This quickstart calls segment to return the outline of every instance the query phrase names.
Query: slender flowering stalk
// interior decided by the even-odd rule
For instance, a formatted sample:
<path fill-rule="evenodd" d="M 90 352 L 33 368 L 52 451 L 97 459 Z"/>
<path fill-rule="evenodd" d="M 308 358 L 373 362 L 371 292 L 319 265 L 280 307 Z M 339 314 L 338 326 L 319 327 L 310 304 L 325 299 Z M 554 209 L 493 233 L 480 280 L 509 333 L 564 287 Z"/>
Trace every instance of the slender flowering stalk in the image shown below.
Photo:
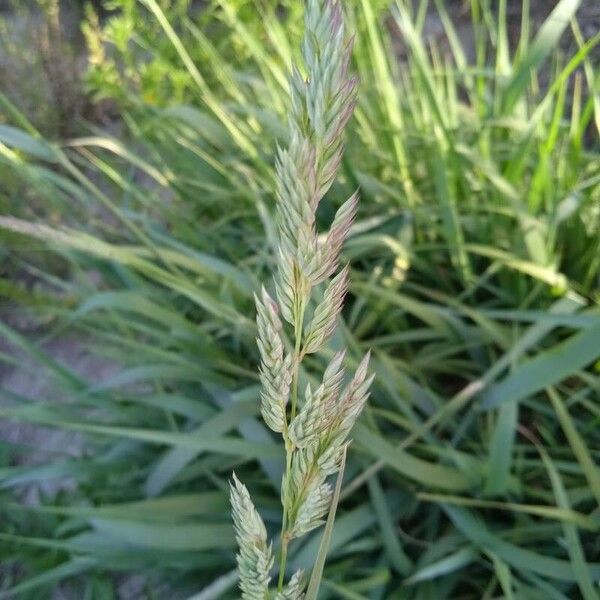
<path fill-rule="evenodd" d="M 343 305 L 348 283 L 348 267 L 339 268 L 341 249 L 356 215 L 358 195 L 354 194 L 338 209 L 328 234 L 319 237 L 314 217 L 319 203 L 335 179 L 343 153 L 343 132 L 355 105 L 357 81 L 347 75 L 353 41 L 345 35 L 340 0 L 307 0 L 304 37 L 302 45 L 303 67 L 294 66 L 290 80 L 289 146 L 278 149 L 276 167 L 277 180 L 278 264 L 275 280 L 276 300 L 263 288 L 256 300 L 261 385 L 261 413 L 266 424 L 284 438 L 286 456 L 286 466 L 281 492 L 283 514 L 276 600 L 298 600 L 304 597 L 305 580 L 299 571 L 284 585 L 289 542 L 321 526 L 330 510 L 333 494 L 328 478 L 338 473 L 350 432 L 366 401 L 373 376 L 368 375 L 369 353 L 362 359 L 354 375 L 344 387 L 344 351 L 336 353 L 325 371 L 321 384 L 314 390 L 308 385 L 299 406 L 298 380 L 299 366 L 306 355 L 320 351 L 332 336 Z M 231 486 L 231 502 L 239 550 L 238 563 L 242 599 L 265 600 L 271 598 L 269 587 L 273 557 L 263 521 L 254 507 L 247 489 L 235 477 Z M 313 290 L 320 284 L 325 285 L 321 302 L 314 301 Z M 294 342 L 287 345 L 288 334 Z"/>

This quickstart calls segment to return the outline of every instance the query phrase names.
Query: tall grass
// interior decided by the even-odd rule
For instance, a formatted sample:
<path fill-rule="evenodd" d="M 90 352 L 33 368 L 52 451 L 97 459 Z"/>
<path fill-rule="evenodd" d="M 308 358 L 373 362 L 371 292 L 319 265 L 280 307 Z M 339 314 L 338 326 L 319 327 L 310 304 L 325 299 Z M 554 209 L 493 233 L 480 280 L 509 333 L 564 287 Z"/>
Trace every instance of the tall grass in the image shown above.
<path fill-rule="evenodd" d="M 322 598 L 596 598 L 600 569 L 597 536 L 600 495 L 598 408 L 600 210 L 598 137 L 600 110 L 594 52 L 600 37 L 583 40 L 576 22 L 578 1 L 562 0 L 541 27 L 535 29 L 524 6 L 520 39 L 509 40 L 505 3 L 472 2 L 470 9 L 475 43 L 472 57 L 443 2 L 435 2 L 445 35 L 435 42 L 424 37 L 427 2 L 412 12 L 405 3 L 347 0 L 344 8 L 356 35 L 353 65 L 363 81 L 340 179 L 323 202 L 317 221 L 329 222 L 342 201 L 360 185 L 363 204 L 344 251 L 353 266 L 345 320 L 317 368 L 346 345 L 353 368 L 366 348 L 372 348 L 376 382 L 369 410 L 356 428 L 323 582 Z M 116 597 L 115 573 L 143 573 L 149 594 L 185 597 L 202 588 L 199 598 L 235 598 L 234 543 L 226 499 L 227 480 L 232 468 L 255 492 L 269 530 L 279 530 L 278 487 L 283 468 L 280 449 L 260 422 L 252 295 L 274 266 L 274 174 L 270 148 L 284 140 L 285 75 L 300 34 L 300 3 L 288 2 L 277 15 L 271 3 L 218 0 L 192 18 L 153 0 L 121 2 L 124 10 L 105 25 L 102 34 L 114 43 L 89 77 L 98 94 L 116 98 L 128 133 L 119 140 L 92 129 L 88 137 L 66 141 L 45 141 L 7 99 L 2 100 L 6 124 L 0 126 L 1 190 L 6 196 L 18 186 L 61 217 L 58 224 L 16 214 L 0 218 L 12 263 L 37 278 L 36 294 L 17 280 L 3 283 L 7 292 L 46 324 L 34 341 L 2 324 L 2 334 L 12 348 L 1 359 L 14 365 L 17 349 L 32 356 L 52 381 L 61 401 L 50 404 L 3 389 L 3 418 L 82 432 L 87 442 L 82 456 L 50 456 L 44 465 L 16 466 L 29 448 L 3 445 L 1 554 L 4 572 L 2 597 L 46 594 L 63 581 L 84 597 Z M 44 344 L 67 331 L 78 333 L 91 351 L 120 366 L 116 375 L 91 383 L 47 353 Z M 22 488 L 56 477 L 69 477 L 76 485 L 30 508 L 17 502 Z M 290 555 L 291 570 L 310 564 L 320 542 L 316 534 Z M 51 250 L 57 261 L 37 270 L 37 256 Z"/>

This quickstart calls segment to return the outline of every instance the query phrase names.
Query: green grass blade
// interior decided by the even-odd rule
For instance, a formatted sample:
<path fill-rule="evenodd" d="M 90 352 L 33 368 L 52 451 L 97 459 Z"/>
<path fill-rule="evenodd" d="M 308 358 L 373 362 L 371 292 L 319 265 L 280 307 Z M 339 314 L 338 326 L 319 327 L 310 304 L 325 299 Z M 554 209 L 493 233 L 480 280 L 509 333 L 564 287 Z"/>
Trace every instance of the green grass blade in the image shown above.
<path fill-rule="evenodd" d="M 374 509 L 378 519 L 384 546 L 390 562 L 399 574 L 406 576 L 413 568 L 412 562 L 402 547 L 396 533 L 396 527 L 389 508 L 388 502 L 377 476 L 373 476 L 368 482 L 369 490 Z"/>
<path fill-rule="evenodd" d="M 391 468 L 410 479 L 432 488 L 453 491 L 464 490 L 470 488 L 473 482 L 459 470 L 440 464 L 435 464 L 419 459 L 387 442 L 383 437 L 369 430 L 362 423 L 358 423 L 355 429 L 355 439 L 364 451 L 383 461 Z"/>
<path fill-rule="evenodd" d="M 539 30 L 530 46 L 522 57 L 513 74 L 503 94 L 503 113 L 508 114 L 522 97 L 533 73 L 543 62 L 557 45 L 560 37 L 577 11 L 581 2 L 580 0 L 560 0 Z"/>
<path fill-rule="evenodd" d="M 347 452 L 347 446 L 343 452 L 342 456 L 336 484 L 324 530 L 322 534 L 321 540 L 305 595 L 306 600 L 317 600 L 318 595 L 324 568 L 331 541 L 337 508 L 341 490 L 345 468 Z"/>
<path fill-rule="evenodd" d="M 570 562 L 554 558 L 511 544 L 492 534 L 483 522 L 475 517 L 467 510 L 445 504 L 444 510 L 459 530 L 475 544 L 493 552 L 515 569 L 521 571 L 528 571 L 553 579 L 571 582 L 575 581 L 576 577 Z M 600 563 L 589 564 L 592 577 L 596 578 L 600 577 Z"/>
<path fill-rule="evenodd" d="M 598 600 L 600 596 L 593 583 L 589 568 L 586 562 L 583 550 L 576 527 L 570 524 L 564 524 L 563 527 L 573 571 L 584 600 Z M 569 502 L 562 480 L 558 471 L 548 454 L 542 447 L 538 446 L 538 449 L 541 454 L 545 467 L 549 474 L 556 499 L 559 507 L 568 510 L 570 509 Z"/>
<path fill-rule="evenodd" d="M 518 367 L 515 372 L 497 384 L 491 387 L 482 396 L 482 408 L 487 410 L 505 402 L 517 402 L 547 387 L 557 383 L 588 365 L 600 356 L 600 349 L 597 342 L 600 336 L 600 323 L 572 336 L 565 341 L 542 353 Z"/>
<path fill-rule="evenodd" d="M 447 575 L 465 567 L 474 562 L 478 555 L 477 550 L 470 546 L 468 546 L 458 550 L 447 556 L 431 564 L 424 566 L 405 580 L 405 585 L 412 585 Z"/>
<path fill-rule="evenodd" d="M 581 435 L 578 433 L 577 428 L 571 417 L 567 408 L 557 391 L 553 388 L 549 386 L 547 392 L 565 435 L 566 436 L 573 451 L 578 460 L 599 506 L 600 508 L 600 470 L 590 454 L 590 451 Z"/>
<path fill-rule="evenodd" d="M 489 447 L 488 468 L 485 490 L 486 495 L 499 495 L 505 493 L 507 489 L 517 424 L 519 407 L 517 402 L 508 402 L 501 405 L 498 411 L 495 425 Z"/>

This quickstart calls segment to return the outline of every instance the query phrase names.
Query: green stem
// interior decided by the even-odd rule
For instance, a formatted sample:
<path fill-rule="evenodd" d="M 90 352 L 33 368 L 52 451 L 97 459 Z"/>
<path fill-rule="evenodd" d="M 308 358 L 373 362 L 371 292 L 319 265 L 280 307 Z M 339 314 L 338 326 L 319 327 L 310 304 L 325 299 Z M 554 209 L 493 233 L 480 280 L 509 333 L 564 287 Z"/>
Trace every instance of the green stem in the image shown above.
<path fill-rule="evenodd" d="M 306 302 L 302 301 L 298 307 L 297 311 L 296 320 L 294 328 L 295 332 L 295 346 L 293 360 L 291 390 L 291 420 L 296 416 L 297 409 L 298 389 L 298 380 L 299 366 L 301 359 L 301 347 L 303 330 L 304 316 L 306 306 Z"/>
<path fill-rule="evenodd" d="M 281 556 L 280 569 L 279 573 L 278 588 L 278 592 L 281 592 L 283 589 L 285 577 L 285 567 L 287 559 L 288 541 L 287 537 L 282 538 Z"/>
<path fill-rule="evenodd" d="M 283 512 L 281 535 L 281 548 L 278 585 L 278 592 L 282 591 L 284 583 L 286 565 L 287 559 L 288 541 L 287 532 L 288 506 L 288 498 L 289 480 L 291 469 L 292 456 L 293 452 L 286 433 L 286 470 L 284 476 Z"/>
<path fill-rule="evenodd" d="M 278 587 L 278 591 L 282 591 L 284 583 L 288 546 L 289 542 L 287 528 L 288 524 L 289 510 L 290 480 L 291 476 L 292 460 L 294 449 L 293 444 L 288 440 L 287 427 L 284 432 L 284 436 L 286 451 L 286 468 L 283 483 L 283 513 L 281 535 L 281 548 Z M 297 306 L 294 326 L 295 344 L 292 368 L 291 395 L 291 415 L 290 422 L 296 416 L 298 395 L 298 379 L 304 316 L 306 305 L 304 301 Z"/>
<path fill-rule="evenodd" d="M 297 410 L 298 388 L 298 384 L 299 356 L 298 352 L 295 352 L 292 369 L 293 369 L 292 375 L 291 390 L 291 418 L 290 423 L 292 419 L 293 420 L 296 415 Z"/>

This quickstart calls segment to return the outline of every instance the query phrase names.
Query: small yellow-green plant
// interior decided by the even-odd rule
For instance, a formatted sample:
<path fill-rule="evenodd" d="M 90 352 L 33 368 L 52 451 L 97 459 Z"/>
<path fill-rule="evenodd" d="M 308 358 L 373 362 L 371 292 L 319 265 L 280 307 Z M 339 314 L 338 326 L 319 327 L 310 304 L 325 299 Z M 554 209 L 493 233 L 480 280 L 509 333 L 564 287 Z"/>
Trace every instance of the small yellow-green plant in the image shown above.
<path fill-rule="evenodd" d="M 350 383 L 343 388 L 345 351 L 336 353 L 327 367 L 321 384 L 314 390 L 307 384 L 302 405 L 298 404 L 298 376 L 300 364 L 307 354 L 318 352 L 334 332 L 347 289 L 348 267 L 339 270 L 340 250 L 356 214 L 358 195 L 353 195 L 338 210 L 328 233 L 320 237 L 316 228 L 315 213 L 320 201 L 335 179 L 343 152 L 343 131 L 354 109 L 357 81 L 347 75 L 352 42 L 345 34 L 340 3 L 334 0 L 308 0 L 302 51 L 305 72 L 294 66 L 291 78 L 291 108 L 289 120 L 289 146 L 279 150 L 277 158 L 278 268 L 275 278 L 276 300 L 263 288 L 260 297 L 256 297 L 259 351 L 261 356 L 261 411 L 265 422 L 272 430 L 281 434 L 285 443 L 286 465 L 281 492 L 283 511 L 279 573 L 276 598 L 280 600 L 304 598 L 303 572 L 296 572 L 284 588 L 285 570 L 289 543 L 321 525 L 332 507 L 333 490 L 327 479 L 339 471 L 345 454 L 348 436 L 367 399 L 372 376 L 368 376 L 368 353 L 361 361 Z M 242 597 L 249 600 L 269 599 L 269 585 L 274 559 L 264 524 L 243 484 L 234 476 L 231 488 L 231 502 L 239 547 L 238 564 Z M 331 278 L 320 302 L 312 302 L 312 289 Z M 287 349 L 284 322 L 288 323 L 293 341 Z"/>

